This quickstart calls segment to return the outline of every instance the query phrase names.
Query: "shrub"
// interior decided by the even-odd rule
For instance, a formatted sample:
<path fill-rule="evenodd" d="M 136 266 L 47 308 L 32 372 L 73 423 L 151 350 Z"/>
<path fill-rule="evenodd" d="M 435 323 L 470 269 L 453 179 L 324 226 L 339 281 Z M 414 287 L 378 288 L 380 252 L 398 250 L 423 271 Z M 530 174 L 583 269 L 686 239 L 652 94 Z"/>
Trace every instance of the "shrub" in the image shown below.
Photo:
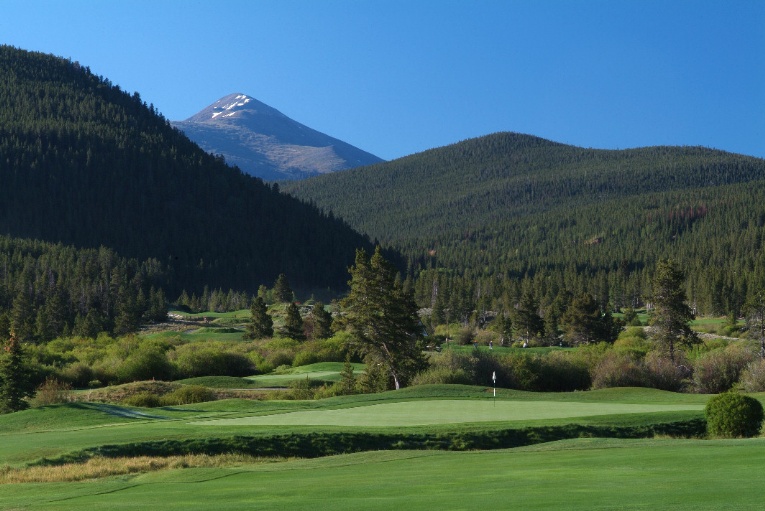
<path fill-rule="evenodd" d="M 299 351 L 295 356 L 292 363 L 293 367 L 298 367 L 315 363 L 319 361 L 315 353 L 311 351 Z"/>
<path fill-rule="evenodd" d="M 60 371 L 60 377 L 75 387 L 83 388 L 88 386 L 88 383 L 94 379 L 94 374 L 92 368 L 84 363 L 80 362 L 77 362 L 66 367 Z"/>
<path fill-rule="evenodd" d="M 54 378 L 48 377 L 45 381 L 38 389 L 34 398 L 34 404 L 37 406 L 44 406 L 72 401 L 71 387 L 68 383 L 60 381 Z"/>
<path fill-rule="evenodd" d="M 724 349 L 713 351 L 701 356 L 694 364 L 694 374 L 693 378 L 695 390 L 700 393 L 714 394 L 729 391 L 737 382 L 740 375 L 749 363 L 754 360 L 755 354 L 745 348 L 738 345 L 731 345 Z"/>
<path fill-rule="evenodd" d="M 644 360 L 644 366 L 647 378 L 647 383 L 650 387 L 662 390 L 677 392 L 681 391 L 685 385 L 685 378 L 691 374 L 684 364 L 673 364 L 670 360 L 662 356 L 658 351 L 654 351 L 647 354 Z M 678 353 L 676 359 L 681 355 Z"/>
<path fill-rule="evenodd" d="M 741 386 L 741 389 L 747 392 L 761 392 L 765 391 L 765 359 L 759 359 L 749 363 L 741 374 L 739 382 Z"/>
<path fill-rule="evenodd" d="M 471 385 L 473 381 L 472 377 L 468 372 L 461 368 L 453 369 L 441 366 L 435 366 L 427 369 L 417 374 L 413 379 L 411 385 L 438 384 L 460 384 Z"/>
<path fill-rule="evenodd" d="M 643 366 L 639 361 L 628 355 L 615 352 L 611 352 L 605 356 L 592 371 L 592 388 L 595 389 L 617 387 L 637 387 L 646 386 L 648 379 Z"/>
<path fill-rule="evenodd" d="M 162 402 L 159 396 L 150 392 L 141 392 L 128 397 L 121 401 L 123 404 L 129 406 L 149 408 L 153 408 L 161 406 Z"/>
<path fill-rule="evenodd" d="M 177 348 L 171 357 L 174 363 L 177 376 L 181 378 L 188 378 L 204 376 L 247 376 L 253 373 L 255 365 L 244 354 L 235 352 L 222 343 L 194 343 Z"/>
<path fill-rule="evenodd" d="M 282 366 L 290 366 L 291 368 L 294 358 L 294 352 L 286 350 L 278 350 L 270 352 L 266 356 L 266 360 L 267 364 L 271 366 L 276 368 Z"/>
<path fill-rule="evenodd" d="M 539 370 L 539 378 L 535 390 L 544 391 L 564 392 L 589 389 L 592 383 L 589 371 L 586 364 L 583 360 L 574 358 L 566 352 L 554 351 L 545 356 L 538 358 Z"/>
<path fill-rule="evenodd" d="M 708 402 L 705 409 L 705 413 L 707 421 L 707 428 L 709 436 L 728 438 L 751 437 L 759 435 L 764 415 L 761 403 L 752 397 L 730 392 L 726 392 L 712 397 Z"/>
<path fill-rule="evenodd" d="M 161 403 L 166 406 L 191 404 L 216 400 L 216 396 L 211 390 L 206 387 L 195 385 L 187 385 L 179 388 L 161 398 Z"/>
<path fill-rule="evenodd" d="M 475 337 L 475 330 L 471 327 L 462 327 L 458 332 L 456 336 L 457 343 L 461 345 L 469 345 L 474 341 Z"/>

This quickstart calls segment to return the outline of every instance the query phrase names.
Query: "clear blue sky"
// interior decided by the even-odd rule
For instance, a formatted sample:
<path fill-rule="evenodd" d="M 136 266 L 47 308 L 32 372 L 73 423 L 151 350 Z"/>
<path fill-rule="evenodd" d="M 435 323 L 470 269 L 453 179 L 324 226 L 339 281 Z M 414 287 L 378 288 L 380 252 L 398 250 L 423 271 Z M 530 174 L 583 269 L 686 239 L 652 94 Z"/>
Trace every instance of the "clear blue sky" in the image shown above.
<path fill-rule="evenodd" d="M 154 105 L 170 120 L 183 120 L 228 93 L 244 92 L 309 126 L 388 159 L 499 131 L 516 131 L 585 147 L 624 148 L 652 145 L 702 145 L 765 158 L 765 0 L 458 0 L 0 0 L 0 43 L 71 58 Z"/>

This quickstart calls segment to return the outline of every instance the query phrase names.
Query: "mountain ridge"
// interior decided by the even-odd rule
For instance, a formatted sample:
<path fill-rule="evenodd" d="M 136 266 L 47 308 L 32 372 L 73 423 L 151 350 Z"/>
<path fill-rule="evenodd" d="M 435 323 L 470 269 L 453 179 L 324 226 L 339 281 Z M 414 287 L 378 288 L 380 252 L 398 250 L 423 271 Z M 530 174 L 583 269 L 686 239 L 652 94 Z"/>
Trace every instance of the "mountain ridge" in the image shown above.
<path fill-rule="evenodd" d="M 288 274 L 294 289 L 343 289 L 347 281 L 347 268 L 353 261 L 356 247 L 372 248 L 369 241 L 342 222 L 323 214 L 314 207 L 279 192 L 277 188 L 230 167 L 198 147 L 135 94 L 129 95 L 107 79 L 92 74 L 88 68 L 55 56 L 0 46 L 0 121 L 0 232 L 14 237 L 29 238 L 87 248 L 106 246 L 129 258 L 150 259 L 168 268 L 167 291 L 200 290 L 204 285 L 255 292 L 261 284 L 271 284 L 280 273 Z"/>
<path fill-rule="evenodd" d="M 748 283 L 765 280 L 765 194 L 765 160 L 703 147 L 661 146 L 619 150 L 581 148 L 522 134 L 504 132 L 471 139 L 373 166 L 284 184 L 281 189 L 345 220 L 357 230 L 403 253 L 417 287 L 420 306 L 433 305 L 434 289 L 448 289 L 440 270 L 461 278 L 475 296 L 493 292 L 494 301 L 506 294 L 517 297 L 520 289 L 534 289 L 536 296 L 552 298 L 554 289 L 593 293 L 605 307 L 611 301 L 616 307 L 640 305 L 650 293 L 650 271 L 662 257 L 676 259 L 689 274 L 689 296 L 701 312 L 718 314 L 741 310 Z"/>
<path fill-rule="evenodd" d="M 335 138 L 324 134 L 295 121 L 276 109 L 244 93 L 232 93 L 221 98 L 185 120 L 172 122 L 173 126 L 179 129 L 208 152 L 222 155 L 228 163 L 238 167 L 246 173 L 268 181 L 301 179 L 312 176 L 345 170 L 358 166 L 376 163 L 384 160 Z"/>

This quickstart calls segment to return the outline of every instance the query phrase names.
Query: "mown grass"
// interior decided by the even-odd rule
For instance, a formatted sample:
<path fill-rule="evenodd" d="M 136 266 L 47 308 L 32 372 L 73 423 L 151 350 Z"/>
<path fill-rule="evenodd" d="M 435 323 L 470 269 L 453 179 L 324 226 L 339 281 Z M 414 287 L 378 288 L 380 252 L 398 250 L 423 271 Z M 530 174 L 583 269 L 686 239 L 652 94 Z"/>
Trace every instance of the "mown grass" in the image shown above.
<path fill-rule="evenodd" d="M 316 381 L 332 383 L 341 380 L 340 374 L 343 369 L 344 363 L 338 362 L 321 362 L 292 368 L 287 368 L 282 371 L 261 375 L 246 377 L 257 387 L 287 387 L 291 383 L 300 380 L 310 379 Z M 357 375 L 364 371 L 366 365 L 358 363 L 353 363 L 354 373 Z"/>
<path fill-rule="evenodd" d="M 212 509 L 231 511 L 262 509 L 413 510 L 490 508 L 536 510 L 563 509 L 573 511 L 599 509 L 642 510 L 742 510 L 759 509 L 765 496 L 765 487 L 756 483 L 756 475 L 765 462 L 765 439 L 718 441 L 682 440 L 623 440 L 577 439 L 521 449 L 475 452 L 396 451 L 359 453 L 311 460 L 299 460 L 221 468 L 170 470 L 77 483 L 5 484 L 0 493 L 0 508 L 41 511 L 158 509 L 191 511 Z"/>
<path fill-rule="evenodd" d="M 549 433 L 553 438 L 557 435 L 604 434 L 638 428 L 645 434 L 652 424 L 701 419 L 701 411 L 676 410 L 664 412 L 566 418 L 541 418 L 476 417 L 468 415 L 458 422 L 442 421 L 436 424 L 384 427 L 386 409 L 369 405 L 415 402 L 425 405 L 434 400 L 480 400 L 486 405 L 492 403 L 490 389 L 478 387 L 432 385 L 379 394 L 337 397 L 318 401 L 261 401 L 229 400 L 174 407 L 143 409 L 102 404 L 80 403 L 53 406 L 0 416 L 0 465 L 23 465 L 45 458 L 57 458 L 79 452 L 104 446 L 133 445 L 134 454 L 144 454 L 142 445 L 153 445 L 149 449 L 161 449 L 167 454 L 178 454 L 177 449 L 203 454 L 210 445 L 215 449 L 228 449 L 234 437 L 265 438 L 294 435 L 296 444 L 287 446 L 297 456 L 304 448 L 317 455 L 324 453 L 321 442 L 326 442 L 330 449 L 355 450 L 353 442 L 370 435 L 377 435 L 380 446 L 411 438 L 414 446 L 426 442 L 431 435 L 442 435 L 441 445 L 448 445 L 459 437 L 459 442 L 473 442 L 469 439 L 479 434 L 479 443 L 487 440 L 495 431 L 526 428 L 558 428 L 573 423 L 595 430 L 558 430 Z M 704 404 L 705 396 L 664 393 L 647 389 L 611 389 L 611 392 L 583 392 L 564 394 L 540 394 L 505 390 L 497 392 L 497 402 L 547 402 L 553 408 L 556 402 L 581 403 L 641 403 L 698 406 Z M 194 423 L 220 419 L 237 419 L 302 411 L 323 412 L 353 408 L 369 413 L 373 419 L 368 426 L 350 422 L 317 427 L 294 423 L 290 426 L 267 424 L 234 424 L 216 427 L 203 427 Z M 260 445 L 248 446 L 243 449 L 262 449 Z M 306 445 L 299 444 L 301 438 L 309 438 Z M 525 437 L 520 443 L 533 441 Z M 271 456 L 281 453 L 267 452 Z"/>

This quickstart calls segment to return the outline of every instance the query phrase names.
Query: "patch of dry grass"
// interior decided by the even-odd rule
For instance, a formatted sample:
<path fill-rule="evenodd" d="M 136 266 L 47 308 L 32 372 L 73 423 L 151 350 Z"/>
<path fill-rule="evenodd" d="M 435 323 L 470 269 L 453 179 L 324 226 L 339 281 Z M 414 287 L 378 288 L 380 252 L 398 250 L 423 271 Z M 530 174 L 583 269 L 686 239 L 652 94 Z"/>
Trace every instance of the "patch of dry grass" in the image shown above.
<path fill-rule="evenodd" d="M 227 455 L 192 455 L 165 457 L 151 457 L 147 456 L 124 458 L 116 458 L 94 457 L 83 463 L 74 463 L 51 466 L 31 466 L 19 468 L 14 468 L 6 466 L 0 468 L 0 484 L 30 483 L 71 482 L 103 478 L 113 476 L 135 474 L 161 470 L 208 467 L 217 468 L 283 461 L 283 458 L 266 458 L 242 455 L 229 454 Z"/>

